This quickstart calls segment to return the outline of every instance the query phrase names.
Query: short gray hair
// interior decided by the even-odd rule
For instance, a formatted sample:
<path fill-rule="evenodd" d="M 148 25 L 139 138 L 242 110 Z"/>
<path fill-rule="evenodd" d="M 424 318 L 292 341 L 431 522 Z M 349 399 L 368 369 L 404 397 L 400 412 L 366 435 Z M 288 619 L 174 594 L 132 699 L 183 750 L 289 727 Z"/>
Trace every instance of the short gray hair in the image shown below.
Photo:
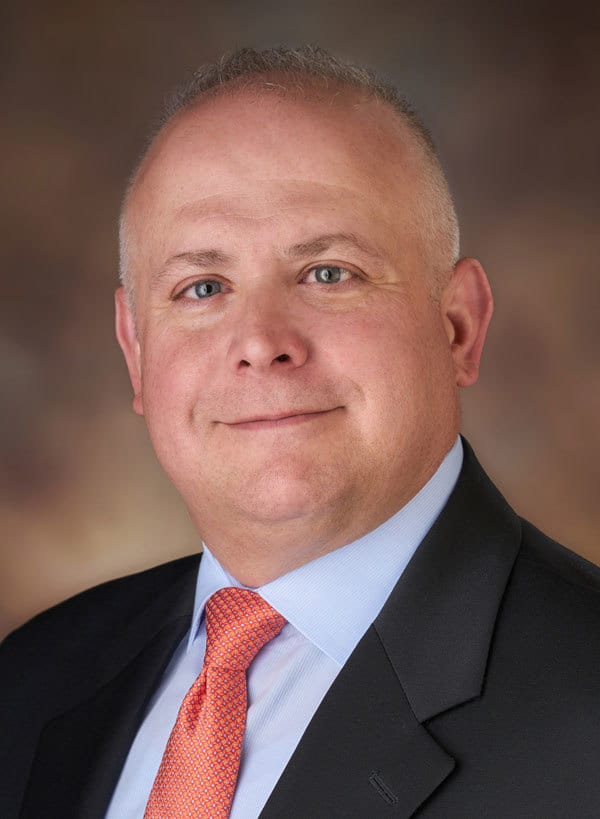
<path fill-rule="evenodd" d="M 146 146 L 130 177 L 123 200 L 120 219 L 120 279 L 133 306 L 134 290 L 130 268 L 130 242 L 126 215 L 128 199 L 147 151 L 161 129 L 180 112 L 203 99 L 247 89 L 258 89 L 303 94 L 307 88 L 333 88 L 354 90 L 391 107 L 406 126 L 422 151 L 425 159 L 423 181 L 426 192 L 419 220 L 425 246 L 435 248 L 434 256 L 442 262 L 432 260 L 433 296 L 439 296 L 459 255 L 459 225 L 449 188 L 431 134 L 408 100 L 397 89 L 366 68 L 344 62 L 320 47 L 305 45 L 295 48 L 278 47 L 261 50 L 244 48 L 223 56 L 218 62 L 201 66 L 176 88 L 167 100 L 159 117 L 146 142 Z"/>

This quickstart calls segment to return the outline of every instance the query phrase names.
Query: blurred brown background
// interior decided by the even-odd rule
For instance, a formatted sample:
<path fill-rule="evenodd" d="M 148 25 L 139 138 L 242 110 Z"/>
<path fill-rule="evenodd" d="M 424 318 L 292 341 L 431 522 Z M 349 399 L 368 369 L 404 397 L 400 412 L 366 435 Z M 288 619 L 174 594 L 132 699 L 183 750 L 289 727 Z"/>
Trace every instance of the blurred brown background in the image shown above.
<path fill-rule="evenodd" d="M 463 253 L 481 257 L 494 286 L 497 308 L 480 383 L 464 395 L 464 429 L 489 472 L 521 513 L 590 560 L 600 563 L 600 475 L 599 258 L 600 16 L 596 5 L 563 4 L 557 11 L 546 3 L 476 4 L 368 0 L 353 3 L 279 2 L 63 2 L 4 4 L 0 22 L 2 112 L 0 136 L 3 299 L 0 331 L 2 400 L 0 427 L 1 464 L 0 635 L 49 604 L 99 581 L 197 550 L 199 544 L 182 504 L 155 462 L 141 420 L 131 413 L 129 381 L 112 333 L 112 297 L 117 269 L 116 218 L 124 182 L 164 95 L 190 68 L 241 45 L 318 43 L 350 59 L 367 63 L 397 83 L 422 112 L 439 144 L 462 219 Z"/>

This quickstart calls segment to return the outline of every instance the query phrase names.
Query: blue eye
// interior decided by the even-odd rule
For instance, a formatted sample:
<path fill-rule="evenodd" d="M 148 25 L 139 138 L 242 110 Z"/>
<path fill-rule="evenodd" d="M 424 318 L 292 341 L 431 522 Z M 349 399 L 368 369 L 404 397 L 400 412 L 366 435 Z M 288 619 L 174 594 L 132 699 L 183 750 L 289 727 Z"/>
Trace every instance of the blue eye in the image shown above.
<path fill-rule="evenodd" d="M 198 299 L 203 299 L 214 295 L 221 292 L 222 288 L 220 283 L 218 281 L 208 280 L 206 281 L 202 281 L 197 283 L 190 288 Z"/>
<path fill-rule="evenodd" d="M 316 281 L 320 283 L 337 283 L 341 281 L 344 273 L 348 273 L 348 271 L 338 266 L 326 265 L 313 268 L 311 272 L 314 272 Z"/>

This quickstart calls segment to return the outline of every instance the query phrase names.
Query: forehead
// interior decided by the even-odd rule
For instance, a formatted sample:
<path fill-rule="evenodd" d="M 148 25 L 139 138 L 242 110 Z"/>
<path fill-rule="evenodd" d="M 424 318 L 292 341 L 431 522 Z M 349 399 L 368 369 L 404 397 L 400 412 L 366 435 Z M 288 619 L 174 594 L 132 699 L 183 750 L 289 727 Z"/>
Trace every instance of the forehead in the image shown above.
<path fill-rule="evenodd" d="M 234 94 L 206 100 L 179 114 L 161 131 L 142 163 L 130 197 L 128 219 L 144 246 L 161 232 L 179 225 L 232 227 L 235 233 L 246 229 L 258 232 L 299 219 L 308 222 L 328 219 L 331 229 L 348 230 L 356 218 L 368 221 L 367 229 L 376 231 L 378 223 L 397 223 L 400 213 L 410 213 L 421 169 L 421 154 L 401 121 L 392 111 L 377 101 L 337 96 L 328 101 L 321 99 L 289 99 L 279 94 Z M 307 231 L 320 226 L 305 224 Z"/>

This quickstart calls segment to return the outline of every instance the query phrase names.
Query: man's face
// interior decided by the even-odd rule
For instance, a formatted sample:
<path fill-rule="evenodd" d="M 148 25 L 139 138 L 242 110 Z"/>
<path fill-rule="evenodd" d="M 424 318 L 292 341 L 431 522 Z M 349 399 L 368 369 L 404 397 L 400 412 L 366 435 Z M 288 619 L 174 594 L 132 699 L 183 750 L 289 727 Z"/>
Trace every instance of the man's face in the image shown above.
<path fill-rule="evenodd" d="M 184 498 L 201 532 L 257 525 L 282 526 L 310 520 L 316 540 L 335 537 L 339 545 L 377 525 L 405 503 L 428 478 L 454 440 L 458 428 L 455 373 L 448 333 L 430 293 L 431 284 L 414 218 L 421 193 L 419 153 L 392 114 L 374 102 L 321 102 L 255 94 L 220 97 L 186 111 L 162 132 L 145 160 L 130 205 L 129 217 L 136 300 L 137 340 L 126 352 L 136 393 L 134 407 L 144 415 L 160 462 Z M 132 321 L 121 297 L 120 322 Z"/>

